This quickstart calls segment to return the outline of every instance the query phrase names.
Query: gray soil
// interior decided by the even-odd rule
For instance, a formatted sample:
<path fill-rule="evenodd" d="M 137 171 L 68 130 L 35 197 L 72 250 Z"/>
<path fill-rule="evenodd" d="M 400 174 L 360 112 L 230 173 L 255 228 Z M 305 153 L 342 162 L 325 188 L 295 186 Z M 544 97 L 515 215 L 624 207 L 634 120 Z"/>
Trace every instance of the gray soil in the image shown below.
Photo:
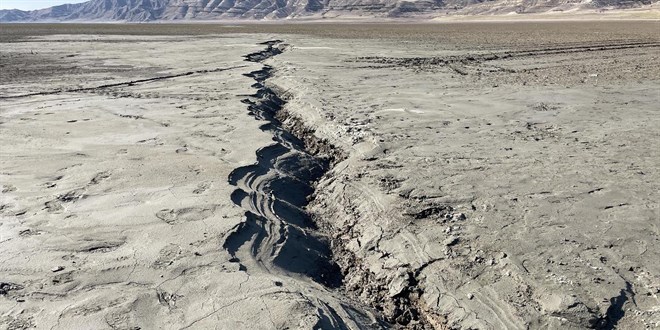
<path fill-rule="evenodd" d="M 227 27 L 215 25 L 165 25 L 159 33 L 153 25 L 3 25 L 0 54 L 1 219 L 0 324 L 10 329 L 45 328 L 283 328 L 538 329 L 650 329 L 660 327 L 660 177 L 659 169 L 660 40 L 657 21 L 577 22 L 328 25 L 310 24 Z"/>

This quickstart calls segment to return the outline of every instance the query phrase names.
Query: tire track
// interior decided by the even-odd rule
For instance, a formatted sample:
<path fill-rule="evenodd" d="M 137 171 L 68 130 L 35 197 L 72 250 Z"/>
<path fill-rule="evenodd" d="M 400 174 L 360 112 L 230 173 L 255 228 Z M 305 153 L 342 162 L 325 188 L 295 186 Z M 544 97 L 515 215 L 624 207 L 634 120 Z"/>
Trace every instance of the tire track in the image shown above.
<path fill-rule="evenodd" d="M 467 71 L 455 65 L 464 65 L 477 66 L 489 61 L 502 60 L 507 60 L 551 55 L 572 54 L 631 49 L 637 49 L 660 48 L 660 42 L 625 42 L 621 43 L 602 43 L 589 45 L 569 46 L 554 47 L 520 50 L 513 50 L 480 54 L 469 54 L 457 56 L 423 57 L 402 58 L 386 57 L 359 57 L 354 61 L 361 62 L 391 65 L 407 67 L 438 66 L 445 66 L 450 68 L 462 75 L 467 75 Z"/>

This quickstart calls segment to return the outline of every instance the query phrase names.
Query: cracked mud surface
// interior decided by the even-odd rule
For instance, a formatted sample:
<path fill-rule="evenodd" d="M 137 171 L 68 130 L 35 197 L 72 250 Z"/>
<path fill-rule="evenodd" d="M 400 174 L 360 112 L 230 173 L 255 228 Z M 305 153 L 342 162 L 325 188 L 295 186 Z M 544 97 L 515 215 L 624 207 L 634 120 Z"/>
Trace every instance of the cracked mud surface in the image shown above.
<path fill-rule="evenodd" d="M 333 219 L 335 256 L 345 273 L 344 282 L 347 290 L 366 303 L 370 303 L 390 321 L 406 324 L 418 312 L 433 327 L 502 329 L 507 328 L 652 328 L 659 325 L 658 270 L 654 261 L 660 252 L 651 246 L 657 242 L 657 171 L 653 170 L 660 156 L 647 142 L 657 140 L 659 126 L 655 119 L 659 71 L 652 63 L 658 57 L 658 35 L 642 33 L 628 40 L 599 36 L 590 41 L 567 39 L 558 42 L 540 33 L 538 43 L 513 46 L 506 39 L 498 49 L 496 38 L 483 49 L 469 38 L 460 46 L 465 51 L 419 42 L 402 49 L 387 40 L 368 42 L 326 42 L 320 50 L 314 38 L 289 40 L 295 47 L 273 61 L 279 71 L 275 84 L 287 90 L 305 90 L 288 105 L 314 128 L 330 125 L 334 128 L 315 130 L 348 150 L 351 155 L 319 183 L 312 209 L 322 219 Z M 416 307 L 406 313 L 401 306 Z"/>
<path fill-rule="evenodd" d="M 120 329 L 143 328 L 224 328 L 250 324 L 252 328 L 323 328 L 367 326 L 378 322 L 372 313 L 304 275 L 309 271 L 285 258 L 300 258 L 300 243 L 306 249 L 317 243 L 320 253 L 329 253 L 329 248 L 309 235 L 311 223 L 289 225 L 285 242 L 275 242 L 282 252 L 279 258 L 259 260 L 246 258 L 235 230 L 252 220 L 232 201 L 241 169 L 250 169 L 256 154 L 270 149 L 272 134 L 262 126 L 274 123 L 248 115 L 252 108 L 245 99 L 259 101 L 261 91 L 255 93 L 253 75 L 263 69 L 260 64 L 243 61 L 245 55 L 261 51 L 262 36 L 228 39 L 192 41 L 172 51 L 177 54 L 188 53 L 185 66 L 176 58 L 161 55 L 170 41 L 165 37 L 159 47 L 151 48 L 152 56 L 133 57 L 134 42 L 140 43 L 140 36 L 124 44 L 112 43 L 92 51 L 42 39 L 46 57 L 77 50 L 82 55 L 75 61 L 127 65 L 134 66 L 135 76 L 109 75 L 112 69 L 61 76 L 44 75 L 45 82 L 5 79 L 2 88 L 2 221 L 2 266 L 0 270 L 0 325 L 13 329 L 41 328 L 66 329 L 87 327 Z M 281 196 L 275 208 L 302 213 L 304 196 L 292 194 L 290 200 Z M 278 171 L 296 172 L 297 155 L 279 160 Z M 310 173 L 298 171 L 299 177 L 313 176 L 315 167 L 325 167 L 329 161 L 311 160 Z M 12 51 L 22 53 L 34 46 L 14 42 Z M 307 142 L 290 140 L 280 129 L 281 141 L 302 146 Z M 234 186 L 226 179 L 231 176 L 238 177 Z M 269 183 L 271 188 L 287 182 Z M 277 240 L 275 227 L 270 239 Z"/>
<path fill-rule="evenodd" d="M 277 27 L 293 34 L 174 36 L 60 35 L 15 39 L 1 47 L 1 65 L 14 66 L 15 54 L 37 54 L 17 64 L 32 73 L 0 75 L 1 198 L 0 203 L 0 325 L 11 329 L 132 328 L 399 328 L 474 328 L 651 329 L 660 325 L 658 251 L 658 126 L 658 40 L 653 22 L 595 23 L 416 26 L 325 27 Z M 72 72 L 71 67 L 94 68 Z"/>

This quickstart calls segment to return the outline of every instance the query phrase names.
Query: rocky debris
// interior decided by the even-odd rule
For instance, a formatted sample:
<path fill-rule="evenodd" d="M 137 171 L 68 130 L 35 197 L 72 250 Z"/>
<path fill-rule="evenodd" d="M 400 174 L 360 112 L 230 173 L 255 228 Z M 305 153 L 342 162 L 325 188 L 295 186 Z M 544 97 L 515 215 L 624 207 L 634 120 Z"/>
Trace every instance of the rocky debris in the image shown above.
<path fill-rule="evenodd" d="M 65 269 L 65 267 L 63 266 L 56 266 L 52 268 L 51 267 L 51 272 L 59 272 Z"/>
<path fill-rule="evenodd" d="M 57 201 L 58 200 L 62 202 L 73 202 L 78 200 L 84 198 L 84 189 L 77 189 L 70 191 L 57 197 Z"/>
<path fill-rule="evenodd" d="M 110 177 L 111 173 L 108 171 L 103 171 L 105 172 L 100 172 L 95 175 L 91 180 L 89 184 L 91 185 L 95 185 L 100 183 L 102 181 Z"/>
<path fill-rule="evenodd" d="M 157 297 L 160 304 L 165 306 L 169 308 L 171 310 L 176 308 L 176 305 L 177 299 L 181 298 L 182 296 L 175 293 L 171 293 L 159 290 L 157 293 Z"/>
<path fill-rule="evenodd" d="M 14 283 L 4 282 L 0 282 L 0 295 L 6 295 L 11 291 L 15 291 L 24 289 L 24 286 Z"/>
<path fill-rule="evenodd" d="M 544 102 L 538 102 L 540 103 L 536 103 L 530 106 L 530 108 L 536 111 L 540 111 L 544 112 L 549 111 L 555 111 L 559 109 L 559 106 L 553 104 L 549 104 Z"/>
<path fill-rule="evenodd" d="M 314 130 L 305 125 L 300 119 L 294 116 L 291 116 L 289 112 L 284 109 L 275 116 L 283 122 L 286 129 L 294 135 L 300 138 L 304 145 L 306 150 L 317 157 L 323 158 L 333 165 L 346 159 L 347 155 L 343 150 L 332 145 L 328 140 L 319 138 L 314 134 Z"/>
<path fill-rule="evenodd" d="M 415 213 L 409 213 L 409 215 L 416 219 L 425 219 L 431 217 L 442 219 L 447 219 L 447 218 L 451 219 L 453 216 L 451 213 L 453 210 L 451 206 L 443 205 L 438 206 L 432 206 L 424 209 Z"/>

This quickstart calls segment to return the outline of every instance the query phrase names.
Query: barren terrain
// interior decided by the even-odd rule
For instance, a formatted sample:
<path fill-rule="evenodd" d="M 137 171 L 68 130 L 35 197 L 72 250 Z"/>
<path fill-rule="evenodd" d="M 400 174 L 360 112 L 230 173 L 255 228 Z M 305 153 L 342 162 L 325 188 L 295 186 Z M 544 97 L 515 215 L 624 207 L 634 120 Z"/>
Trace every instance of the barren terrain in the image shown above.
<path fill-rule="evenodd" d="M 421 24 L 121 25 L 6 25 L 0 26 L 0 324 L 7 329 L 138 329 L 432 328 L 497 329 L 551 328 L 650 329 L 660 327 L 660 244 L 660 116 L 660 42 L 658 21 L 603 21 L 595 22 L 514 22 Z"/>

